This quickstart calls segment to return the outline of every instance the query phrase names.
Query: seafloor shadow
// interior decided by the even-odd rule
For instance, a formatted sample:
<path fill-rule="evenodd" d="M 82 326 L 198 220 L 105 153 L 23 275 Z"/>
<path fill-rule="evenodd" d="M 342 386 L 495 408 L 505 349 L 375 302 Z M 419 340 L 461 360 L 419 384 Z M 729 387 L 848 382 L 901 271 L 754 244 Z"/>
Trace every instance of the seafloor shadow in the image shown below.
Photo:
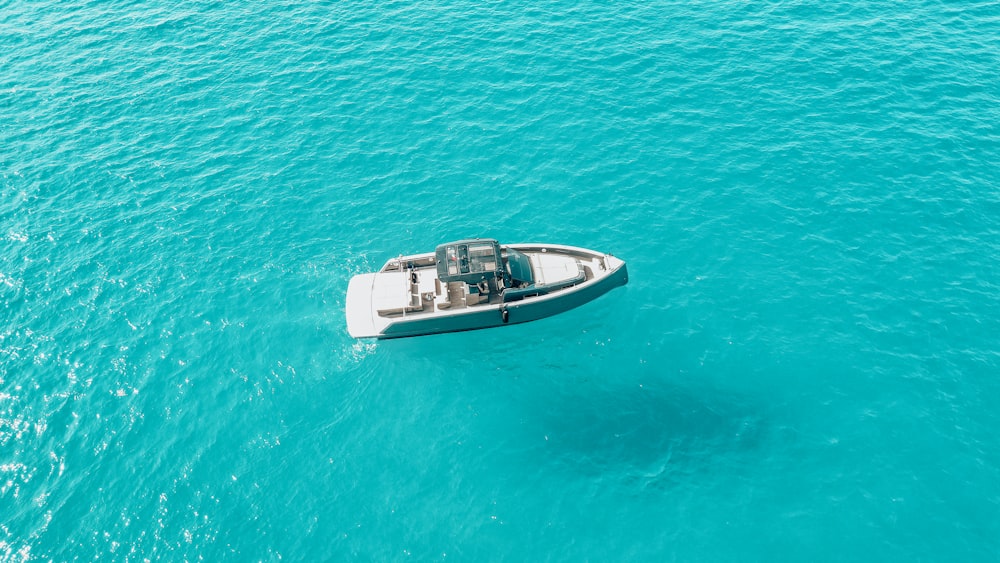
<path fill-rule="evenodd" d="M 745 453 L 756 450 L 764 440 L 765 414 L 745 398 L 702 390 L 696 391 L 662 384 L 657 386 L 642 386 L 590 388 L 551 401 L 544 410 L 538 411 L 536 421 L 544 433 L 544 452 L 555 457 L 549 461 L 569 469 L 587 474 L 617 475 L 649 484 L 668 482 L 687 474 L 709 470 L 721 464 L 741 463 Z"/>

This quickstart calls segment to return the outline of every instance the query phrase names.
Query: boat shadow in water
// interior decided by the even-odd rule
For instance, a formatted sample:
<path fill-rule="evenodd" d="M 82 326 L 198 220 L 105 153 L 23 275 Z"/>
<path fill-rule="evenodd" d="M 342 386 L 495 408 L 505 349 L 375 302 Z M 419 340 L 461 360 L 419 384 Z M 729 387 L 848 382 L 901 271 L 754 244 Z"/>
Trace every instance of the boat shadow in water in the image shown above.
<path fill-rule="evenodd" d="M 615 476 L 643 487 L 665 486 L 694 474 L 743 464 L 750 453 L 758 450 L 766 438 L 764 413 L 744 398 L 712 392 L 710 397 L 681 388 L 662 384 L 655 386 L 635 386 L 625 389 L 608 387 L 563 398 L 562 406 L 550 403 L 537 422 L 543 429 L 545 440 L 542 456 L 551 455 L 550 463 L 587 475 Z"/>

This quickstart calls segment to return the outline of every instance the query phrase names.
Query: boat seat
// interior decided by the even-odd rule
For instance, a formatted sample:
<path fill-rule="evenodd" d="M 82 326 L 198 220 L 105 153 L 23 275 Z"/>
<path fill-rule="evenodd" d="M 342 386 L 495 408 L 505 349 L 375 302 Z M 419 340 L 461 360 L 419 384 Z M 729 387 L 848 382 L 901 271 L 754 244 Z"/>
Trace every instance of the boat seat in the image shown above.
<path fill-rule="evenodd" d="M 436 280 L 437 284 L 438 293 L 438 297 L 435 301 L 437 304 L 438 309 L 446 309 L 451 307 L 452 305 L 449 292 L 445 291 L 442 293 L 440 290 L 440 282 Z"/>
<path fill-rule="evenodd" d="M 401 315 L 405 313 L 417 313 L 423 311 L 424 309 L 423 305 L 418 306 L 414 306 L 409 306 L 383 309 L 379 309 L 376 313 L 380 316 L 394 316 Z"/>
<path fill-rule="evenodd" d="M 448 282 L 444 292 L 444 302 L 448 304 L 446 307 L 460 307 L 464 301 L 464 284 L 461 282 Z"/>
<path fill-rule="evenodd" d="M 410 283 L 410 300 L 409 307 L 407 307 L 408 313 L 411 308 L 416 307 L 422 307 L 421 297 L 418 284 L 414 283 Z"/>

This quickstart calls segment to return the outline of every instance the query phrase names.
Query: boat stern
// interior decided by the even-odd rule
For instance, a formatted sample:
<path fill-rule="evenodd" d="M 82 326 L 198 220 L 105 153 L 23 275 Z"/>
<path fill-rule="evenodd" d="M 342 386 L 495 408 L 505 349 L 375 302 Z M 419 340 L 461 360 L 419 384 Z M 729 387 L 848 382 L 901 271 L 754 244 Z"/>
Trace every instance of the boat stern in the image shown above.
<path fill-rule="evenodd" d="M 353 338 L 373 338 L 378 336 L 379 330 L 375 325 L 373 305 L 373 290 L 377 273 L 356 275 L 350 280 L 346 298 L 346 316 L 348 332 Z"/>

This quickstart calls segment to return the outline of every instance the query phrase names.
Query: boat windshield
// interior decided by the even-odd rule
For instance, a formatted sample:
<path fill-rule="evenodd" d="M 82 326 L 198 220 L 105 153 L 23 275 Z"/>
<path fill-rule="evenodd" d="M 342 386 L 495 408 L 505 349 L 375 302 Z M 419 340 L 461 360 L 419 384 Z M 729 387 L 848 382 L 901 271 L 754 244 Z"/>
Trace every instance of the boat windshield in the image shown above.
<path fill-rule="evenodd" d="M 489 239 L 475 239 L 444 244 L 437 247 L 436 252 L 436 260 L 439 279 L 445 282 L 458 281 L 469 283 L 476 283 L 484 279 L 492 279 L 496 277 L 498 272 L 502 272 L 499 243 L 495 240 Z"/>
<path fill-rule="evenodd" d="M 529 258 L 524 254 L 508 247 L 507 252 L 507 269 L 512 281 L 516 286 L 533 284 L 534 280 Z"/>

